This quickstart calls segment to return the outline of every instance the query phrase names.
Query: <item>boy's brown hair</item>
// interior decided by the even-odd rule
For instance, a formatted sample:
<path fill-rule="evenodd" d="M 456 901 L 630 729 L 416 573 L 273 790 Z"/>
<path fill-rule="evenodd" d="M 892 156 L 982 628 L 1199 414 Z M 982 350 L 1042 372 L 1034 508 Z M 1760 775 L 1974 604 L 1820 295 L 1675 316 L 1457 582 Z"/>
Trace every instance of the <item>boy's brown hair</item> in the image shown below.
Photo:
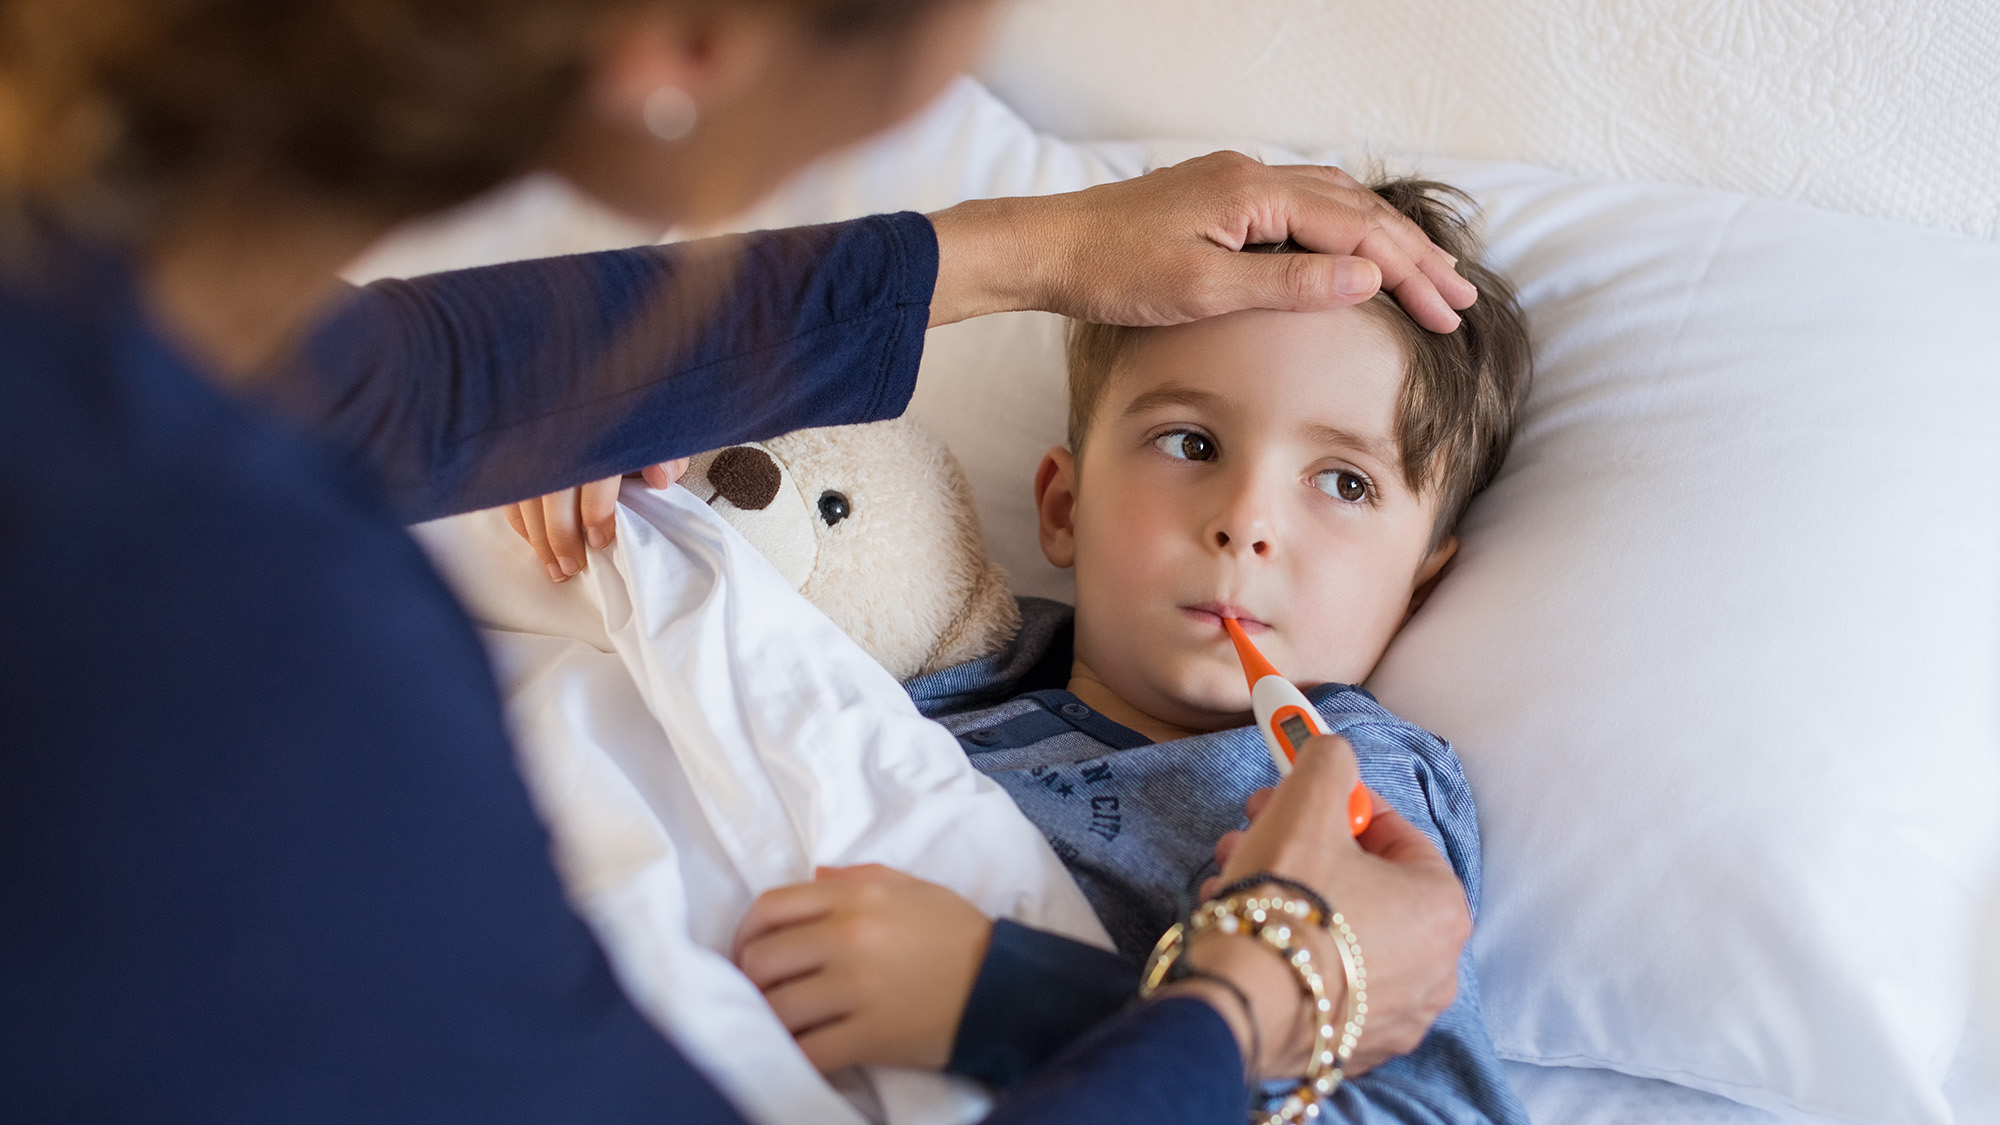
<path fill-rule="evenodd" d="M 1439 497 L 1433 547 L 1451 534 L 1471 498 L 1491 483 L 1504 460 L 1530 379 L 1531 353 L 1526 325 L 1510 283 L 1478 262 L 1481 248 L 1470 227 L 1473 201 L 1459 189 L 1431 181 L 1399 177 L 1369 184 L 1386 202 L 1418 224 L 1435 245 L 1458 260 L 1458 272 L 1478 289 L 1478 302 L 1461 313 L 1462 325 L 1450 334 L 1433 333 L 1416 324 L 1385 291 L 1363 305 L 1390 326 L 1404 352 L 1406 373 L 1398 401 L 1396 426 L 1404 479 L 1414 491 Z M 1080 455 L 1094 413 L 1117 363 L 1141 329 L 1074 321 L 1068 333 L 1069 447 Z M 1245 248 L 1252 252 L 1304 252 L 1292 243 Z"/>

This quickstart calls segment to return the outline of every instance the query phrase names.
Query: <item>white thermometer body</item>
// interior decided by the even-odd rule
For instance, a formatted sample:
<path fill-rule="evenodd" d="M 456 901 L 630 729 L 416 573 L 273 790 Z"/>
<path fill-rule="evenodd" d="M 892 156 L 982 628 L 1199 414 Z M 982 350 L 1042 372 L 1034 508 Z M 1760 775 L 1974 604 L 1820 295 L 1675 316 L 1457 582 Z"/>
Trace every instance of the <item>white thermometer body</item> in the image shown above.
<path fill-rule="evenodd" d="M 1328 733 L 1305 695 L 1280 676 L 1261 676 L 1251 689 L 1251 701 L 1256 723 L 1273 761 L 1281 776 L 1288 776 L 1299 748 L 1309 737 Z"/>

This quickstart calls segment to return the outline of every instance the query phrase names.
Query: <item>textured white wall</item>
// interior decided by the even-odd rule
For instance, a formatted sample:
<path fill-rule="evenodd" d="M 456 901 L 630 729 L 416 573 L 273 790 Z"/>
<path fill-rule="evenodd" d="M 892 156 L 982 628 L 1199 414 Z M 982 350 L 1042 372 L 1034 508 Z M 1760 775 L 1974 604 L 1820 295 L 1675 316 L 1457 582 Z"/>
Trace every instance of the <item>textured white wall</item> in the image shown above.
<path fill-rule="evenodd" d="M 997 92 L 1041 128 L 1072 138 L 1182 136 L 1257 137 L 1297 147 L 1529 161 L 1585 175 L 1688 183 L 1926 224 L 1985 238 L 2000 238 L 2000 0 L 1015 0 L 984 75 Z"/>

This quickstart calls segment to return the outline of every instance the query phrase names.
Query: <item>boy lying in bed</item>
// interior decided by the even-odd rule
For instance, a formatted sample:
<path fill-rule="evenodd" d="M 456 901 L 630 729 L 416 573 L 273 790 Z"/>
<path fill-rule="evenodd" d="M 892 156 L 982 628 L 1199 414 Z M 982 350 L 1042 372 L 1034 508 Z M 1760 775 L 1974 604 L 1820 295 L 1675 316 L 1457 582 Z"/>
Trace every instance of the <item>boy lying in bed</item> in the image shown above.
<path fill-rule="evenodd" d="M 1024 598 L 1024 628 L 1005 651 L 909 683 L 921 710 L 944 723 L 1048 837 L 1090 898 L 1125 958 L 980 915 L 950 892 L 877 867 L 824 871 L 820 881 L 765 894 L 739 929 L 735 956 L 821 1067 L 864 1062 L 941 1066 L 1003 1086 L 1135 994 L 1138 962 L 1213 873 L 1214 842 L 1241 824 L 1246 798 L 1277 777 L 1248 715 L 1246 683 L 1221 619 L 1235 616 L 1264 654 L 1307 692 L 1330 728 L 1353 744 L 1367 785 L 1441 847 L 1477 908 L 1481 863 L 1472 798 L 1454 755 L 1444 741 L 1393 716 L 1359 687 L 1454 554 L 1456 520 L 1501 466 L 1528 378 L 1528 336 L 1508 285 L 1470 262 L 1476 251 L 1449 187 L 1395 180 L 1376 189 L 1455 257 L 1481 292 L 1457 333 L 1436 336 L 1416 326 L 1389 297 L 1327 313 L 1248 312 L 1161 330 L 1075 325 L 1070 339 L 1070 443 L 1048 453 L 1035 477 L 1042 549 L 1053 564 L 1075 570 L 1077 607 Z M 1469 947 L 1461 959 L 1458 995 L 1417 1049 L 1344 1084 L 1333 1097 L 1337 1120 L 1524 1121 L 1482 1022 Z"/>

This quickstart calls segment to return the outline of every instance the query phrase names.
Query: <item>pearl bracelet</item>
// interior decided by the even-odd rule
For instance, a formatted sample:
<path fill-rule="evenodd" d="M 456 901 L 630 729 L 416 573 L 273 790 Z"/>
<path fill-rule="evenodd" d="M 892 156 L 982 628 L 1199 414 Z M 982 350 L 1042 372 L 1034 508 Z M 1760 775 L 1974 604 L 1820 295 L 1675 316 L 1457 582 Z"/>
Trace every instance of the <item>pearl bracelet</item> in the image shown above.
<path fill-rule="evenodd" d="M 1323 913 L 1319 904 L 1271 895 L 1238 894 L 1211 900 L 1198 907 L 1187 923 L 1171 926 L 1155 946 L 1145 968 L 1140 994 L 1147 997 L 1163 983 L 1193 936 L 1212 930 L 1257 937 L 1287 961 L 1312 1006 L 1315 1035 L 1305 1074 L 1275 1110 L 1250 1112 L 1250 1120 L 1258 1125 L 1292 1125 L 1319 1117 L 1321 1101 L 1338 1087 L 1357 1047 L 1366 1018 L 1365 964 L 1353 929 L 1339 912 Z M 1323 925 L 1334 939 L 1347 985 L 1341 1029 L 1336 1035 L 1326 983 L 1305 946 L 1291 943 L 1295 925 Z"/>

